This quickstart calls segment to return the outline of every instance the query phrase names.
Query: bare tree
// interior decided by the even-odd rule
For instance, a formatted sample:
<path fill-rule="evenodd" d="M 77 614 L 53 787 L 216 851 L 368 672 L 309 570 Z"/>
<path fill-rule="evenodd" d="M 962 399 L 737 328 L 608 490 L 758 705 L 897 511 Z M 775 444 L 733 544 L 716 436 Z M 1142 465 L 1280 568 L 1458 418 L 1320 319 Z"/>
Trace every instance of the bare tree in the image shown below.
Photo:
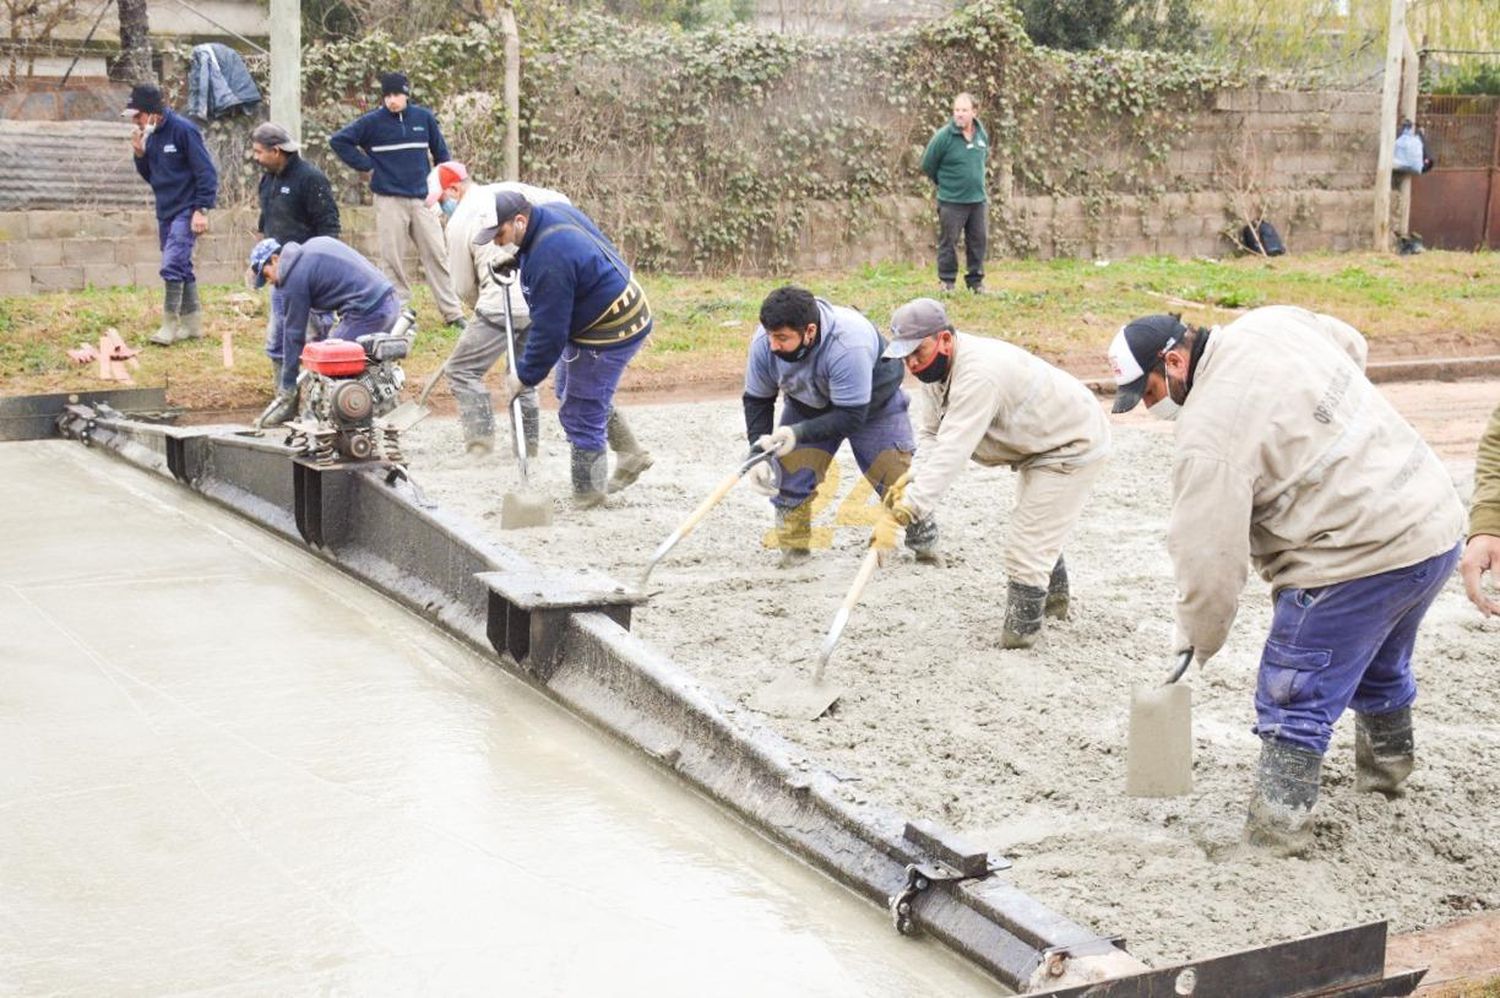
<path fill-rule="evenodd" d="M 147 0 L 117 0 L 120 28 L 121 55 L 113 70 L 115 78 L 134 83 L 154 81 L 154 71 L 152 67 Z"/>
<path fill-rule="evenodd" d="M 10 56 L 7 74 L 11 85 L 15 84 L 21 72 L 21 62 L 25 60 L 25 76 L 33 75 L 37 53 L 50 40 L 55 29 L 63 22 L 73 17 L 78 5 L 77 0 L 0 0 L 0 12 L 6 19 Z"/>

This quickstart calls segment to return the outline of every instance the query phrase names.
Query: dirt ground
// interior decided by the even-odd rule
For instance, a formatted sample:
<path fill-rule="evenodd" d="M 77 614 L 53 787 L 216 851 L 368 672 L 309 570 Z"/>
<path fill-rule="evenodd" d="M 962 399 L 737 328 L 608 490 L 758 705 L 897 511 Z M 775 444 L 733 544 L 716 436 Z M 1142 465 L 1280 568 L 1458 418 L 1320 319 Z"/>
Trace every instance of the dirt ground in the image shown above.
<path fill-rule="evenodd" d="M 1484 621 L 1465 599 L 1455 576 L 1428 617 L 1418 644 L 1417 768 L 1403 799 L 1354 793 L 1352 719 L 1341 721 L 1325 764 L 1312 859 L 1274 860 L 1247 851 L 1238 840 L 1257 755 L 1252 700 L 1259 650 L 1270 616 L 1269 588 L 1252 573 L 1230 641 L 1216 658 L 1187 677 L 1194 694 L 1195 790 L 1186 798 L 1141 801 L 1122 794 L 1130 687 L 1166 671 L 1174 588 L 1164 547 L 1171 441 L 1166 425 L 1134 413 L 1115 425 L 1115 453 L 1066 552 L 1073 580 L 1073 613 L 1030 651 L 998 648 L 1006 582 L 998 566 L 1015 479 L 1010 470 L 970 467 L 938 512 L 950 566 L 920 567 L 901 551 L 873 578 L 829 667 L 845 693 L 833 712 L 813 723 L 769 718 L 742 706 L 749 695 L 787 669 L 807 670 L 857 568 L 869 532 L 858 515 L 867 498 L 845 449 L 836 492 L 817 518 L 829 542 L 806 567 L 784 571 L 763 541 L 772 520 L 767 502 L 741 486 L 657 568 L 634 629 L 734 705 L 739 724 L 773 726 L 839 775 L 851 800 L 876 799 L 910 816 L 934 818 L 1013 860 L 1016 885 L 1100 933 L 1124 935 L 1131 952 L 1156 965 L 1383 918 L 1399 933 L 1500 907 L 1500 771 L 1500 621 Z M 546 530 L 501 531 L 501 497 L 516 481 L 512 462 L 500 453 L 476 462 L 462 454 L 454 421 L 434 416 L 405 441 L 413 475 L 434 499 L 485 526 L 497 541 L 549 566 L 591 566 L 631 583 L 658 544 L 745 452 L 738 403 L 721 401 L 629 406 L 628 414 L 657 465 L 604 509 L 578 513 L 558 499 L 556 523 Z M 1466 499 L 1471 489 L 1474 439 L 1500 396 L 1500 382 L 1389 386 L 1385 389 L 1442 453 Z M 567 492 L 567 447 L 552 413 L 543 413 L 543 456 L 533 463 L 533 484 L 559 498 Z"/>

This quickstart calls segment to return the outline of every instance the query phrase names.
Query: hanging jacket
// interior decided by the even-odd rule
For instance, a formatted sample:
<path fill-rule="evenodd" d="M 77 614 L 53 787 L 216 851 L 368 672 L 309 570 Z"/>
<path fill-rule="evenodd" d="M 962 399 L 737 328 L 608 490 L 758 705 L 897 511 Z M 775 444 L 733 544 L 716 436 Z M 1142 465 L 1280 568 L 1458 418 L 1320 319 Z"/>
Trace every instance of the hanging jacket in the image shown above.
<path fill-rule="evenodd" d="M 429 109 L 409 103 L 405 110 L 398 114 L 390 112 L 383 105 L 365 114 L 330 136 L 329 143 L 342 161 L 355 170 L 372 172 L 370 189 L 377 194 L 400 197 L 426 198 L 428 192 L 427 177 L 432 165 L 451 159 L 436 118 Z"/>
<path fill-rule="evenodd" d="M 193 47 L 189 75 L 189 89 L 186 110 L 188 115 L 203 120 L 219 119 L 235 112 L 249 111 L 260 104 L 262 96 L 239 53 L 221 43 L 205 43 Z"/>
<path fill-rule="evenodd" d="M 281 174 L 262 174 L 258 192 L 260 212 L 257 228 L 263 235 L 273 238 L 284 245 L 291 242 L 303 243 L 316 236 L 340 237 L 341 231 L 339 211 L 328 179 L 318 167 L 295 154 L 290 154 Z"/>
<path fill-rule="evenodd" d="M 139 174 L 152 188 L 156 204 L 156 214 L 159 221 L 166 221 L 188 210 L 209 210 L 215 206 L 218 181 L 217 169 L 196 125 L 171 110 L 166 110 L 156 129 L 146 138 L 144 155 L 134 157 L 134 164 Z"/>

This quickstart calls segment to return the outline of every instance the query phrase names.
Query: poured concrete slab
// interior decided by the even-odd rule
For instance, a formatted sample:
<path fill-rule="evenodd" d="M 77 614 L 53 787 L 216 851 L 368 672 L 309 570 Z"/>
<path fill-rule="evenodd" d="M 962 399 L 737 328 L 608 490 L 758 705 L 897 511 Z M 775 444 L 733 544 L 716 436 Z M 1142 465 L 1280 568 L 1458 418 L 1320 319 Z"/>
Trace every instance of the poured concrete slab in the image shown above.
<path fill-rule="evenodd" d="M 0 993 L 141 992 L 432 994 L 995 994 L 995 987 L 942 949 L 896 936 L 882 913 L 801 866 L 462 646 L 313 558 L 173 486 L 69 443 L 0 446 L 5 556 L 0 562 L 0 915 Z"/>

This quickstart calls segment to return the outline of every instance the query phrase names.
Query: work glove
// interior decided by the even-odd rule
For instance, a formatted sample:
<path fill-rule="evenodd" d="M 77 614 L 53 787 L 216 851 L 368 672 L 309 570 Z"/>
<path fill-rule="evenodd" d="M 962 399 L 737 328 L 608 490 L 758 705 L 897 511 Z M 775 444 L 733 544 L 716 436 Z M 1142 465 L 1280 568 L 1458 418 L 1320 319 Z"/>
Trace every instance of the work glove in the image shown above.
<path fill-rule="evenodd" d="M 526 390 L 527 386 L 522 381 L 516 373 L 514 364 L 510 364 L 507 369 L 505 385 L 507 403 Z"/>
<path fill-rule="evenodd" d="M 910 520 L 906 525 L 904 538 L 906 546 L 923 562 L 936 562 L 940 557 L 937 551 L 939 539 L 939 530 L 935 514 L 924 517 Z"/>
<path fill-rule="evenodd" d="M 881 498 L 884 505 L 902 526 L 908 525 L 916 518 L 913 510 L 905 501 L 905 491 L 911 480 L 911 473 L 908 469 L 900 475 L 893 483 L 886 488 Z"/>
<path fill-rule="evenodd" d="M 490 270 L 493 277 L 501 283 L 508 283 L 513 279 L 519 264 L 514 247 L 507 247 L 497 250 L 498 259 L 493 259 L 490 264 Z"/>
<path fill-rule="evenodd" d="M 747 474 L 746 479 L 750 488 L 759 493 L 768 497 L 777 495 L 780 490 L 780 469 L 778 463 L 772 460 L 761 462 L 752 467 Z"/>
<path fill-rule="evenodd" d="M 783 425 L 776 428 L 772 433 L 763 435 L 758 438 L 755 445 L 757 449 L 772 453 L 778 458 L 786 457 L 796 448 L 797 440 L 795 431 L 793 427 Z"/>
<path fill-rule="evenodd" d="M 296 415 L 297 399 L 297 394 L 295 390 L 279 389 L 271 402 L 253 424 L 255 429 L 281 424 L 291 419 Z"/>

